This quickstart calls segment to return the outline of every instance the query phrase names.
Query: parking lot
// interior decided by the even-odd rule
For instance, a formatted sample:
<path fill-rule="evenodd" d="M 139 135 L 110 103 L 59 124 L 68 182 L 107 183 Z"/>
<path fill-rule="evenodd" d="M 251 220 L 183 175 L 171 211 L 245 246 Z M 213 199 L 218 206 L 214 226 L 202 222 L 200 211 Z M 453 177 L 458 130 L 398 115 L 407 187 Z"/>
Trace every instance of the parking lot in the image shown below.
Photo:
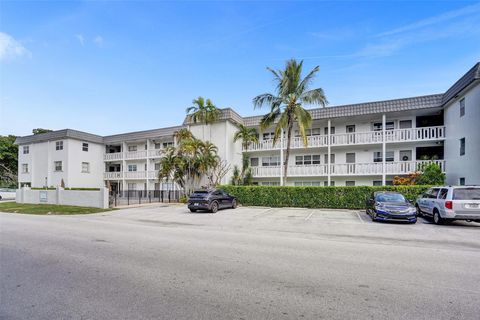
<path fill-rule="evenodd" d="M 422 218 L 415 225 L 396 223 L 373 223 L 363 211 L 284 208 L 259 208 L 241 207 L 234 210 L 221 210 L 217 214 L 189 212 L 185 206 L 156 204 L 104 213 L 78 216 L 43 216 L 0 214 L 1 238 L 1 295 L 0 318 L 59 319 L 326 319 L 478 319 L 480 290 L 480 224 L 460 222 L 439 227 Z"/>

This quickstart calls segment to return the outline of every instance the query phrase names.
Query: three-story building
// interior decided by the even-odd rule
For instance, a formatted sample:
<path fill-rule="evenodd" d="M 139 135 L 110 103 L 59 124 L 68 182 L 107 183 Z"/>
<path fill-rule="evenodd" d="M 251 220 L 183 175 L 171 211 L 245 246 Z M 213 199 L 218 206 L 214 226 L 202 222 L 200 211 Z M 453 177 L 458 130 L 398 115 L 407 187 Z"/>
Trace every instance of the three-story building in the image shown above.
<path fill-rule="evenodd" d="M 314 109 L 310 110 L 313 120 L 312 127 L 307 130 L 308 139 L 305 145 L 296 127 L 290 146 L 291 150 L 288 165 L 288 179 L 283 178 L 283 162 L 286 146 L 286 139 L 281 137 L 275 144 L 273 140 L 273 128 L 260 131 L 261 116 L 242 117 L 232 109 L 223 109 L 219 120 L 212 124 L 190 123 L 187 118 L 180 126 L 106 136 L 100 136 L 69 129 L 18 138 L 19 152 L 19 184 L 36 187 L 64 185 L 68 187 L 97 187 L 107 185 L 113 190 L 169 190 L 177 187 L 170 182 L 158 180 L 159 161 L 165 149 L 176 144 L 174 133 L 181 128 L 188 128 L 197 138 L 213 142 L 218 148 L 218 155 L 232 166 L 241 165 L 242 153 L 248 153 L 255 183 L 262 185 L 281 185 L 322 186 L 385 185 L 392 184 L 394 176 L 402 176 L 416 171 L 426 162 L 435 162 L 446 172 L 448 184 L 480 184 L 480 172 L 476 167 L 480 160 L 480 64 L 479 62 L 444 93 L 424 96 Z M 234 142 L 233 137 L 240 124 L 256 128 L 259 133 L 259 143 L 251 144 L 246 150 L 242 150 L 241 141 Z M 231 171 L 224 178 L 223 183 L 229 183 Z"/>

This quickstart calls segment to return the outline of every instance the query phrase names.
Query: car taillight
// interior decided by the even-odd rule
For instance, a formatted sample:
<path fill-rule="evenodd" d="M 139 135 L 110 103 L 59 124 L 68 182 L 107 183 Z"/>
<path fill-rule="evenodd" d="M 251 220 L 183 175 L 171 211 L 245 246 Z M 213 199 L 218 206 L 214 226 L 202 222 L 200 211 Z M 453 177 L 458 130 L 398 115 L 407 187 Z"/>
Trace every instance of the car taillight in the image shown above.
<path fill-rule="evenodd" d="M 448 209 L 453 209 L 453 202 L 451 201 L 445 201 L 445 208 Z"/>

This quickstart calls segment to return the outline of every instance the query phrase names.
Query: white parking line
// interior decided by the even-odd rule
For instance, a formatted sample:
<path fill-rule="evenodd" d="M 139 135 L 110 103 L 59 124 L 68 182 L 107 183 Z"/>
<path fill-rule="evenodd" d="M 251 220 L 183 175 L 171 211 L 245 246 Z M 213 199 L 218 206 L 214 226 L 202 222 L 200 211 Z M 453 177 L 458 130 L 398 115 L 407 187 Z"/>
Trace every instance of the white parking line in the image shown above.
<path fill-rule="evenodd" d="M 306 220 L 310 219 L 310 218 L 313 214 L 313 210 L 304 220 L 306 221 Z"/>
<path fill-rule="evenodd" d="M 365 221 L 363 220 L 357 210 L 356 213 L 359 219 L 362 223 L 365 223 Z"/>

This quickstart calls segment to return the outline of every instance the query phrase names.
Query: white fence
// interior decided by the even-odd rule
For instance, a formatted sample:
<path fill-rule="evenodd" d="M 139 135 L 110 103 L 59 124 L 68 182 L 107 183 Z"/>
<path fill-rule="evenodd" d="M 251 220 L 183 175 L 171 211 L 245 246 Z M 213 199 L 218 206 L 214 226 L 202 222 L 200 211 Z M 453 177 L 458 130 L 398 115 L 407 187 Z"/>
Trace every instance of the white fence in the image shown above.
<path fill-rule="evenodd" d="M 78 206 L 102 208 L 106 209 L 109 205 L 108 188 L 100 188 L 100 190 L 67 190 L 60 188 L 53 190 L 46 190 L 32 189 L 25 187 L 16 191 L 16 203 L 43 204 L 48 204 L 65 205 Z"/>

